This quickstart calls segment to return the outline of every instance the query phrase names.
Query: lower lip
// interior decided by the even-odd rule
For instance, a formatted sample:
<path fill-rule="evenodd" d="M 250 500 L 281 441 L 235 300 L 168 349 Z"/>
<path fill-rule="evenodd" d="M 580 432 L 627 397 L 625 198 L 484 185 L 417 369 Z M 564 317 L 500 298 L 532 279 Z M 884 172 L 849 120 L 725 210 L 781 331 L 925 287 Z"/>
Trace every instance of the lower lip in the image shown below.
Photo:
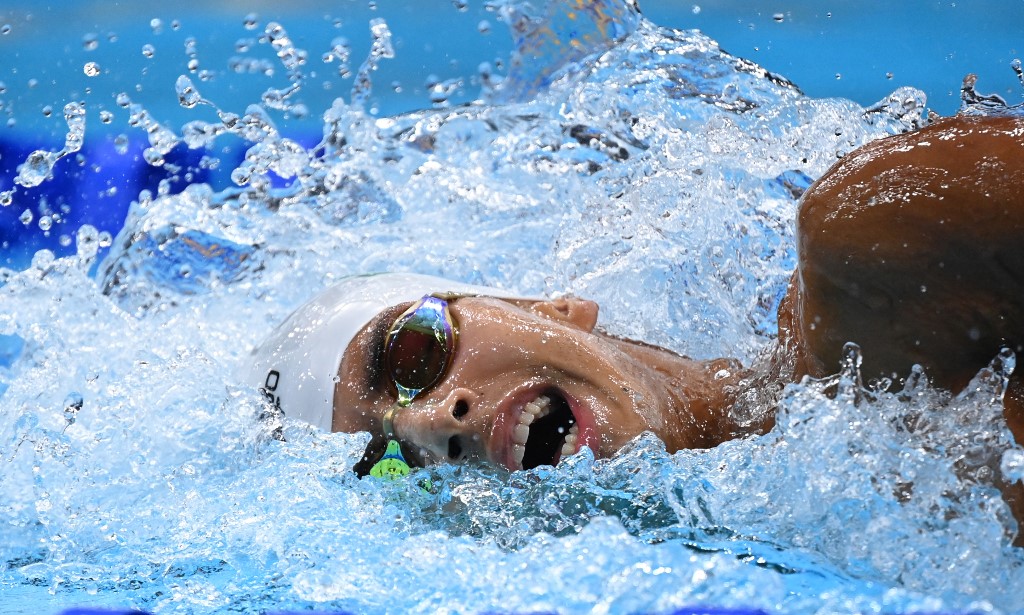
<path fill-rule="evenodd" d="M 492 430 L 492 441 L 503 442 L 504 450 L 498 455 L 491 454 L 492 459 L 511 470 L 518 469 L 512 451 L 513 443 L 512 432 L 518 423 L 519 414 L 525 404 L 535 399 L 547 391 L 552 391 L 566 401 L 576 421 L 578 431 L 577 438 L 577 449 L 587 446 L 596 453 L 599 439 L 593 415 L 576 399 L 559 388 L 544 385 L 535 386 L 515 394 L 507 406 L 510 410 L 500 413 Z M 556 464 L 561 456 L 560 451 L 554 460 Z M 494 436 L 500 437 L 497 441 Z"/>

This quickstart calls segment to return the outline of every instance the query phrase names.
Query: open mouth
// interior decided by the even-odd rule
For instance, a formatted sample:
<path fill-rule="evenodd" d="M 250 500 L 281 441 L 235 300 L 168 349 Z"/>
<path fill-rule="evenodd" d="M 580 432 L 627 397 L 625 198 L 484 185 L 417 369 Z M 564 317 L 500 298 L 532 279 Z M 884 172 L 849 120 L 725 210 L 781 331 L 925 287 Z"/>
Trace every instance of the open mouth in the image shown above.
<path fill-rule="evenodd" d="M 525 404 L 513 432 L 513 458 L 518 468 L 527 470 L 542 465 L 556 465 L 562 456 L 573 455 L 577 450 L 577 443 L 579 432 L 578 422 L 572 411 L 568 402 L 563 396 L 552 390 Z"/>

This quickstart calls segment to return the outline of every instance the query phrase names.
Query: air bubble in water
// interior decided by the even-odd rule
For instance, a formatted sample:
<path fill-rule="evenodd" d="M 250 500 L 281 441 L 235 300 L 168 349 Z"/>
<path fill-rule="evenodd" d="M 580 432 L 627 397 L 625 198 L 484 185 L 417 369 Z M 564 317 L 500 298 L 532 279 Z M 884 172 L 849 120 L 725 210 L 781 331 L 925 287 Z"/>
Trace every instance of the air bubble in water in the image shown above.
<path fill-rule="evenodd" d="M 841 80 L 842 76 L 841 77 L 841 73 L 836 73 L 835 75 L 835 79 L 837 80 Z"/>
<path fill-rule="evenodd" d="M 67 247 L 71 245 L 73 239 L 69 235 L 65 234 L 61 234 L 58 240 L 59 245 L 62 247 Z"/>
<path fill-rule="evenodd" d="M 49 117 L 52 115 L 52 111 L 53 111 L 51 106 L 47 105 L 42 108 L 42 113 L 45 117 Z"/>
<path fill-rule="evenodd" d="M 171 29 L 175 31 L 179 30 L 181 26 L 181 24 L 179 20 L 176 19 L 171 21 Z"/>
<path fill-rule="evenodd" d="M 11 205 L 13 201 L 13 190 L 9 190 L 0 192 L 0 206 L 7 207 Z"/>
<path fill-rule="evenodd" d="M 782 23 L 784 21 L 785 17 L 783 13 L 775 13 L 772 17 L 774 21 L 778 23 Z"/>
<path fill-rule="evenodd" d="M 49 231 L 52 227 L 53 219 L 49 216 L 44 215 L 39 218 L 38 222 L 38 226 L 41 230 L 45 232 Z"/>
<path fill-rule="evenodd" d="M 459 12 L 464 12 L 468 10 L 468 4 L 467 0 L 452 0 L 453 5 Z"/>
<path fill-rule="evenodd" d="M 9 34 L 11 30 L 11 26 L 9 24 L 5 24 L 1 26 L 0 27 L 0 34 L 5 35 Z"/>
<path fill-rule="evenodd" d="M 101 231 L 98 236 L 98 244 L 100 248 L 105 248 L 109 247 L 112 243 L 112 236 L 110 232 L 106 231 Z"/>
<path fill-rule="evenodd" d="M 259 18 L 257 13 L 249 13 L 244 19 L 243 26 L 248 30 L 255 30 L 258 26 L 258 22 Z"/>
<path fill-rule="evenodd" d="M 110 111 L 102 110 L 99 114 L 101 122 L 105 124 L 110 124 L 113 119 L 113 115 Z"/>
<path fill-rule="evenodd" d="M 163 23 L 161 19 L 157 18 L 153 18 L 150 22 L 150 26 L 154 34 L 161 34 L 163 27 Z"/>
<path fill-rule="evenodd" d="M 127 108 L 131 103 L 131 99 L 126 93 L 122 92 L 117 95 L 115 100 L 118 105 L 123 108 Z"/>
<path fill-rule="evenodd" d="M 89 33 L 84 35 L 82 41 L 83 49 L 87 51 L 92 51 L 98 48 L 98 35 L 94 33 Z"/>
<path fill-rule="evenodd" d="M 482 34 L 489 34 L 491 31 L 491 23 L 487 20 L 481 20 L 477 26 L 478 31 Z"/>
<path fill-rule="evenodd" d="M 99 65 L 95 62 L 87 62 L 83 67 L 83 71 L 86 76 L 90 77 L 94 77 L 100 74 L 100 69 Z"/>
<path fill-rule="evenodd" d="M 25 209 L 19 217 L 19 221 L 21 221 L 23 225 L 28 226 L 34 220 L 34 216 L 30 209 Z"/>
<path fill-rule="evenodd" d="M 1015 59 L 1011 61 L 1011 67 L 1014 71 L 1022 85 L 1024 85 L 1024 67 L 1022 67 L 1022 62 L 1019 58 L 1015 58 Z"/>
<path fill-rule="evenodd" d="M 152 58 L 155 53 L 155 49 L 153 45 L 148 43 L 143 45 L 142 50 L 142 55 L 147 58 Z"/>
<path fill-rule="evenodd" d="M 119 155 L 123 155 L 127 153 L 128 149 L 128 144 L 129 142 L 127 136 L 123 134 L 121 134 L 114 138 L 114 144 L 115 150 Z"/>

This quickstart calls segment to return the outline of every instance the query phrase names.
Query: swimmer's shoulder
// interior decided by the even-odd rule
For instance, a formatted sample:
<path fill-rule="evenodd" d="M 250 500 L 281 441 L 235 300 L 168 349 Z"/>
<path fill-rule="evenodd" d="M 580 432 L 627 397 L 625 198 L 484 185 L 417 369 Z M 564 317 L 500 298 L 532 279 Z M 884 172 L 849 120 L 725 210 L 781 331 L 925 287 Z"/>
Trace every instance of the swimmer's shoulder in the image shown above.
<path fill-rule="evenodd" d="M 805 193 L 799 215 L 796 323 L 809 356 L 825 370 L 836 367 L 843 342 L 852 341 L 861 344 L 870 374 L 905 372 L 915 362 L 930 368 L 930 374 L 951 387 L 960 386 L 997 353 L 1001 344 L 1018 342 L 1024 333 L 1024 119 L 1009 116 L 981 117 L 958 116 L 941 120 L 921 130 L 872 142 L 843 158 Z"/>
<path fill-rule="evenodd" d="M 896 235 L 941 236 L 961 236 L 973 240 L 1018 233 L 1024 226 L 1024 116 L 959 116 L 941 119 L 920 130 L 877 140 L 864 146 L 841 159 L 808 190 L 801 204 L 798 223 L 803 248 L 813 248 L 816 242 L 826 240 L 832 249 L 869 242 L 874 250 L 892 249 L 894 254 L 903 253 L 901 242 L 891 241 Z M 925 240 L 920 248 L 933 249 Z"/>

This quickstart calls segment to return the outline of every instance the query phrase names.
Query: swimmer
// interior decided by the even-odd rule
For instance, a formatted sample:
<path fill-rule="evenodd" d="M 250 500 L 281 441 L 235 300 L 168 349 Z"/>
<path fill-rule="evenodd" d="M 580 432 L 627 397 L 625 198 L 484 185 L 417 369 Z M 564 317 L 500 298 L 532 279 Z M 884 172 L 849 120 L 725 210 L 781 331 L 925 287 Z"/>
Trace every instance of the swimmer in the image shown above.
<path fill-rule="evenodd" d="M 374 433 L 374 443 L 356 470 L 363 475 L 383 455 L 388 442 L 400 442 L 405 460 L 417 465 L 441 461 L 483 460 L 514 470 L 554 463 L 588 445 L 597 457 L 609 457 L 641 432 L 654 432 L 669 450 L 713 447 L 729 439 L 771 429 L 773 416 L 741 424 L 730 410 L 753 393 L 770 400 L 788 382 L 837 372 L 845 342 L 856 342 L 864 351 L 863 376 L 899 379 L 915 364 L 922 365 L 934 385 L 957 393 L 1005 347 L 1021 353 L 1024 334 L 1024 118 L 959 116 L 940 120 L 920 130 L 875 141 L 844 157 L 818 180 L 801 199 L 798 223 L 798 266 L 779 311 L 779 336 L 750 367 L 731 359 L 696 361 L 652 345 L 610 336 L 595 328 L 599 307 L 592 301 L 570 297 L 552 300 L 517 296 L 503 291 L 405 273 L 349 278 L 296 311 L 257 351 L 248 378 L 288 415 L 327 430 Z M 1005 416 L 1016 441 L 1024 443 L 1024 385 L 1020 372 L 1014 373 L 1005 401 Z M 1024 518 L 1024 497 L 1007 492 L 1019 520 Z"/>

